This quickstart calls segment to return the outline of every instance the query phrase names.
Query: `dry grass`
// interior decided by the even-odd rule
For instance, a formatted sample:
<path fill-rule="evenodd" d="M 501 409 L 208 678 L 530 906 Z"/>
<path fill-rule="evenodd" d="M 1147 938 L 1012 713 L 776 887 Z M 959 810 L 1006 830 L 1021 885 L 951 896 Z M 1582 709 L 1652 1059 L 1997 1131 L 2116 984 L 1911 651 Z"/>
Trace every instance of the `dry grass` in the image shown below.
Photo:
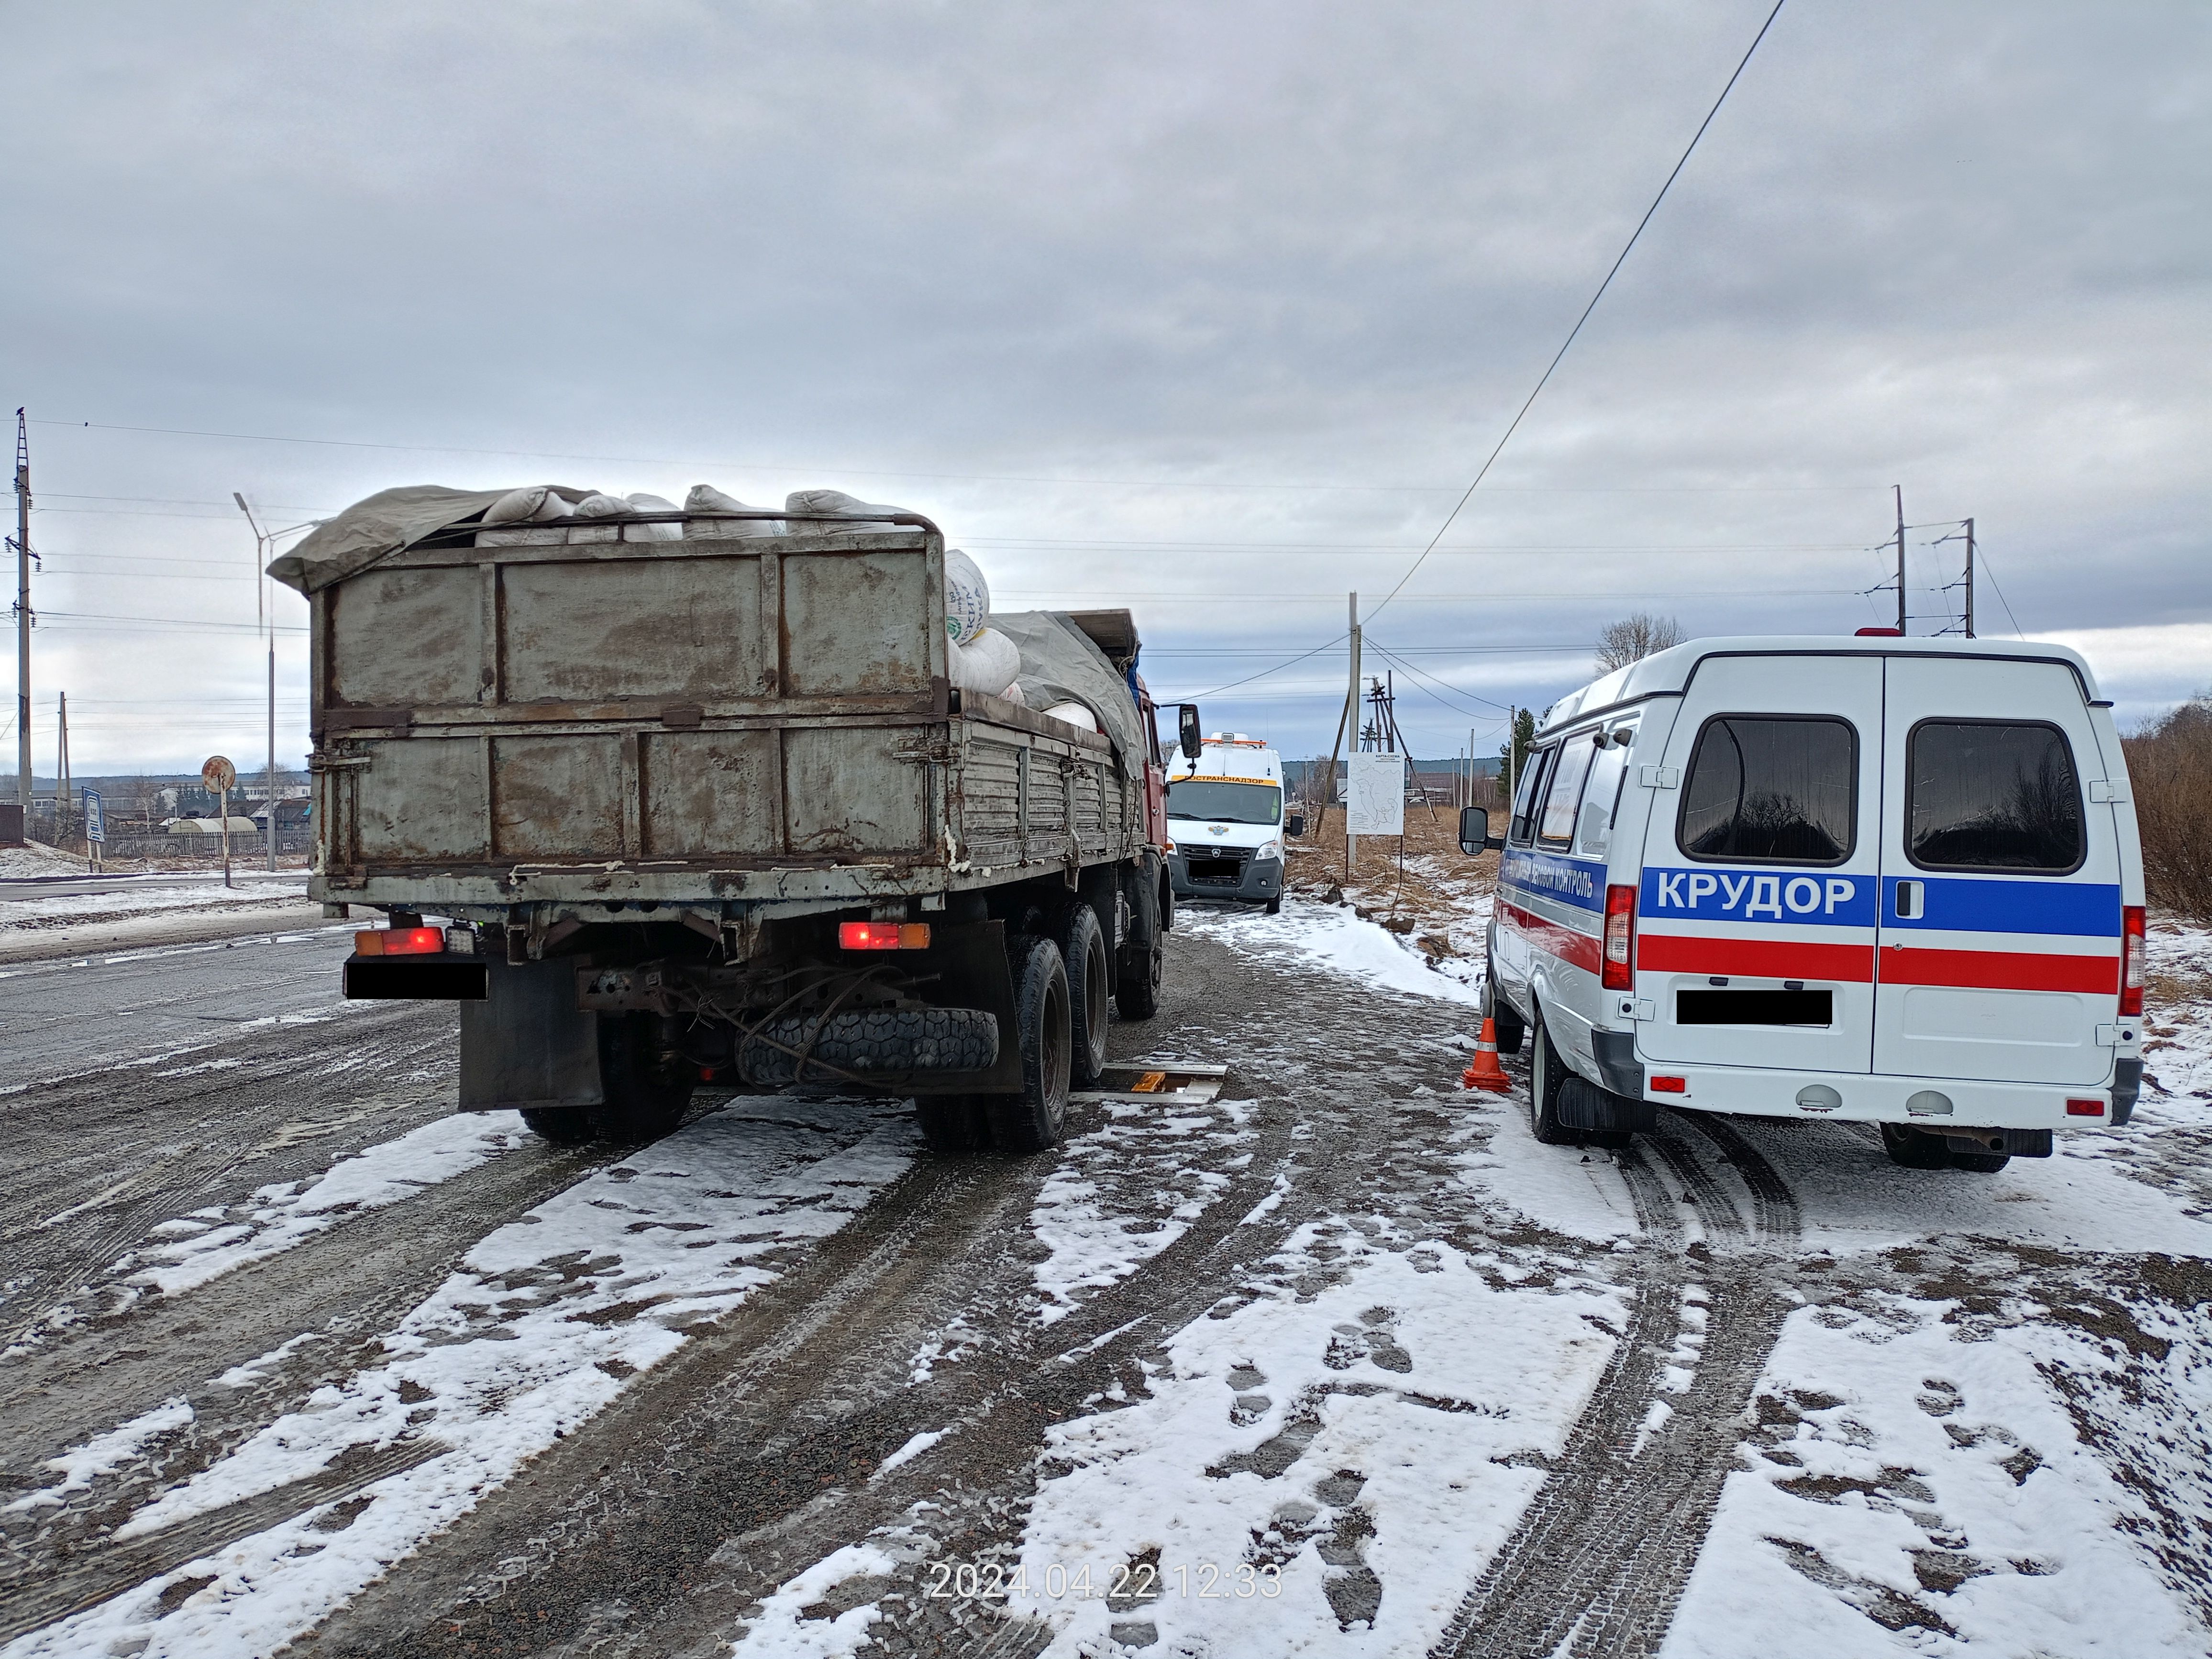
<path fill-rule="evenodd" d="M 2148 900 L 2198 921 L 2212 921 L 2212 700 L 2199 698 L 2178 708 L 2124 744 L 2141 836 Z"/>
<path fill-rule="evenodd" d="M 1468 939 L 1453 937 L 1455 925 L 1463 933 L 1469 898 L 1490 892 L 1496 874 L 1497 854 L 1468 858 L 1458 849 L 1456 808 L 1407 806 L 1404 837 L 1360 837 L 1356 864 L 1346 878 L 1342 811 L 1333 807 L 1317 827 L 1309 809 L 1309 835 L 1286 843 L 1291 858 L 1286 878 L 1291 891 L 1318 898 L 1340 897 L 1367 916 L 1399 933 L 1410 934 L 1431 956 L 1464 953 Z M 1502 825 L 1502 812 L 1492 822 Z"/>

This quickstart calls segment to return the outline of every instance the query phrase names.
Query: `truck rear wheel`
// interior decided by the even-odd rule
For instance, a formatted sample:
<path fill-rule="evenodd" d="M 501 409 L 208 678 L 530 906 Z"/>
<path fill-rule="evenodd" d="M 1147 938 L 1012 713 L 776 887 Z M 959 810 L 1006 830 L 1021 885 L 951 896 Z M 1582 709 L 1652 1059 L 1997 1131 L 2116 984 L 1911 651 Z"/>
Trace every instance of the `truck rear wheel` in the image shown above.
<path fill-rule="evenodd" d="M 1059 940 L 1070 989 L 1072 1079 L 1075 1086 L 1088 1088 L 1097 1082 L 1106 1065 L 1109 1000 L 1113 991 L 1108 948 L 1095 910 L 1089 902 L 1079 902 L 1071 907 Z"/>
<path fill-rule="evenodd" d="M 1072 1069 L 1069 981 L 1058 945 L 1048 939 L 1018 938 L 1009 943 L 1014 971 L 1023 1087 L 1019 1094 L 988 1096 L 987 1107 L 993 1146 L 1001 1154 L 1019 1155 L 1042 1151 L 1057 1145 L 1064 1133 Z"/>
<path fill-rule="evenodd" d="M 586 1113 L 580 1108 L 523 1109 L 520 1114 L 526 1127 L 550 1143 L 565 1146 L 583 1144 L 595 1138 L 596 1132 Z"/>
<path fill-rule="evenodd" d="M 984 1097 L 970 1095 L 951 1095 L 938 1097 L 921 1097 L 916 1100 L 917 1119 L 927 1150 L 939 1156 L 955 1156 L 975 1152 L 988 1144 L 990 1133 Z"/>
<path fill-rule="evenodd" d="M 582 1109 L 599 1138 L 622 1144 L 643 1144 L 665 1136 L 678 1127 L 692 1093 L 694 1080 L 687 1068 L 663 1066 L 659 1059 L 656 1017 L 647 1014 L 619 1017 L 599 1015 L 599 1043 L 604 1103 Z"/>
<path fill-rule="evenodd" d="M 1145 866 L 1127 884 L 1131 915 L 1129 936 L 1122 950 L 1115 989 L 1115 1006 L 1123 1020 L 1136 1021 L 1152 1018 L 1158 1011 L 1158 992 L 1164 972 L 1164 945 L 1159 894 L 1164 884 L 1151 880 Z"/>

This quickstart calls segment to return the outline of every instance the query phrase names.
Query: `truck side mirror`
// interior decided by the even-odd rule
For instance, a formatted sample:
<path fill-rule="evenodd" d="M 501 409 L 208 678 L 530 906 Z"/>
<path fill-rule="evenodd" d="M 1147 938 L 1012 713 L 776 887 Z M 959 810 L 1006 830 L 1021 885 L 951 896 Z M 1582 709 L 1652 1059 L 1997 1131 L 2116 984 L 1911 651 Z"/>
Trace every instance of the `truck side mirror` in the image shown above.
<path fill-rule="evenodd" d="M 1179 750 L 1187 760 L 1195 762 L 1200 757 L 1202 738 L 1198 707 L 1194 704 L 1185 703 L 1178 706 L 1179 720 Z"/>
<path fill-rule="evenodd" d="M 1470 856 L 1479 855 L 1486 851 L 1502 849 L 1504 844 L 1503 836 L 1490 835 L 1487 810 L 1478 806 L 1462 808 L 1460 817 L 1459 840 L 1462 854 Z"/>
<path fill-rule="evenodd" d="M 1303 837 L 1305 832 L 1305 819 L 1303 814 L 1293 813 L 1288 816 L 1286 823 L 1286 832 L 1289 836 L 1294 838 Z"/>

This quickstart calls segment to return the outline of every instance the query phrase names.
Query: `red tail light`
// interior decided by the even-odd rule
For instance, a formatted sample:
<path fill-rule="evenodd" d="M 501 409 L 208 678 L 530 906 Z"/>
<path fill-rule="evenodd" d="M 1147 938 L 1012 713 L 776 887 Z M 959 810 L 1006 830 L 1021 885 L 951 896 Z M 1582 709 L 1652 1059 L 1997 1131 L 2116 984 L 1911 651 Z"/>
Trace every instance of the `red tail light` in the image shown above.
<path fill-rule="evenodd" d="M 2144 906 L 2126 906 L 2123 912 L 2123 950 L 2118 1013 L 2124 1016 L 2140 1017 L 2143 1010 L 2143 996 L 2147 963 L 2146 913 Z"/>
<path fill-rule="evenodd" d="M 421 927 L 408 928 L 386 928 L 356 933 L 356 953 L 363 956 L 380 956 L 441 953 L 446 950 L 445 929 L 438 927 Z"/>
<path fill-rule="evenodd" d="M 839 945 L 842 950 L 917 950 L 929 948 L 932 927 L 927 923 L 871 922 L 846 922 L 839 924 Z"/>
<path fill-rule="evenodd" d="M 1686 1093 L 1686 1079 L 1677 1076 L 1654 1076 L 1648 1080 L 1650 1090 L 1655 1092 Z"/>
<path fill-rule="evenodd" d="M 1632 989 L 1632 966 L 1635 916 L 1636 887 L 1627 884 L 1611 884 L 1607 890 L 1601 979 L 1601 988 L 1616 991 Z"/>

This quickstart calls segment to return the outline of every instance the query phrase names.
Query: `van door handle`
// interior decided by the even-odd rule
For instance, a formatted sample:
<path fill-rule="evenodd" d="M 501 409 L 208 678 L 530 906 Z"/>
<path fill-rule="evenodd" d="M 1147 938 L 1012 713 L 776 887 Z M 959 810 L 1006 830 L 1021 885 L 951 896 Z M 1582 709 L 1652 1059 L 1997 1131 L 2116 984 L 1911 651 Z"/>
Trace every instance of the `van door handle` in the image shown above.
<path fill-rule="evenodd" d="M 1924 882 L 1915 880 L 1900 880 L 1896 883 L 1894 891 L 1894 912 L 1899 920 L 1924 919 Z"/>

